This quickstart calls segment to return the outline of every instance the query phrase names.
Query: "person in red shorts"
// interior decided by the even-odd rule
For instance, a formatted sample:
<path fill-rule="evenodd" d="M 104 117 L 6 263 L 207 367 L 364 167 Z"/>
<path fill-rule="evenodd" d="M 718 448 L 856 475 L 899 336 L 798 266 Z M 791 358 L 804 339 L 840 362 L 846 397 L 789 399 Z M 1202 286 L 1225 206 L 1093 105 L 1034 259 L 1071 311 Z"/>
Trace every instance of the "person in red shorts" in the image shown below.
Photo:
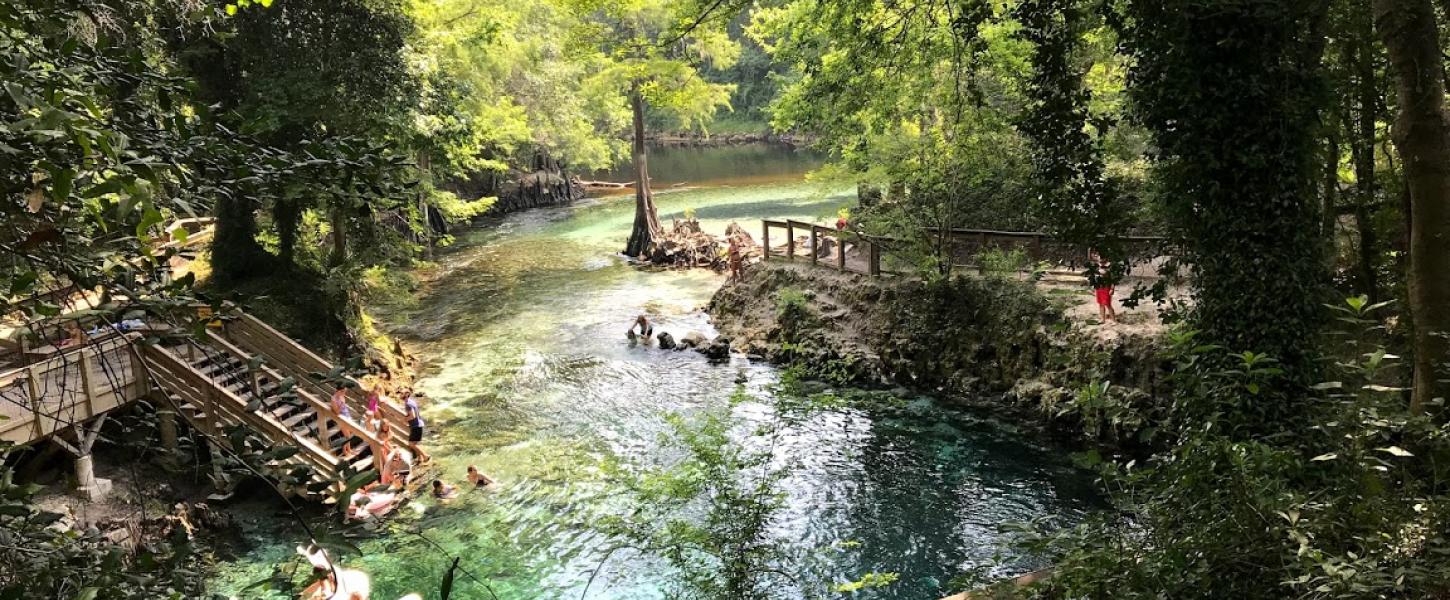
<path fill-rule="evenodd" d="M 1090 253 L 1090 261 L 1097 263 L 1097 270 L 1089 270 L 1089 280 L 1093 287 L 1096 301 L 1099 310 L 1101 322 L 1105 324 L 1110 321 L 1116 321 L 1116 314 L 1112 304 L 1114 289 L 1108 274 L 1112 263 L 1102 259 L 1095 251 Z"/>

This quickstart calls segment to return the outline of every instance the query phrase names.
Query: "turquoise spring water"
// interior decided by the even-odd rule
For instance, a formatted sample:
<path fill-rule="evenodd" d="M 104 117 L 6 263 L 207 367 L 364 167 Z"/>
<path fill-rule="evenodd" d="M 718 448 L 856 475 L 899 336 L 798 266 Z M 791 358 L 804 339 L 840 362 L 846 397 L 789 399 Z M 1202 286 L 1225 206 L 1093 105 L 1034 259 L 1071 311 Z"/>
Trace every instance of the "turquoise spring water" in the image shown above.
<path fill-rule="evenodd" d="M 461 235 L 454 246 L 440 253 L 415 298 L 383 310 L 388 328 L 426 362 L 419 387 L 427 394 L 428 443 L 445 477 L 461 482 L 466 465 L 475 464 L 501 483 L 444 505 L 422 498 L 402 508 L 383 533 L 354 533 L 361 552 L 340 562 L 372 574 L 374 599 L 392 600 L 412 591 L 434 599 L 454 554 L 468 572 L 456 580 L 453 598 L 580 598 L 590 574 L 599 570 L 586 598 L 664 598 L 672 576 L 667 566 L 648 556 L 618 551 L 599 567 L 612 543 L 589 525 L 597 515 L 618 509 L 618 484 L 607 479 L 598 466 L 608 457 L 657 462 L 671 459 L 658 442 L 667 429 L 663 415 L 725 409 L 740 379 L 757 400 L 734 407 L 731 418 L 746 421 L 769 418 L 771 387 L 780 375 L 773 366 L 740 360 L 713 366 L 697 354 L 628 346 L 623 334 L 637 312 L 654 314 L 658 331 L 714 333 L 701 308 L 724 279 L 704 271 L 647 271 L 618 257 L 632 219 L 632 195 L 513 215 Z M 798 464 L 783 484 L 787 505 L 772 523 L 772 534 L 796 550 L 829 549 L 824 580 L 846 581 L 874 571 L 900 573 L 898 582 L 853 597 L 924 599 L 940 597 L 949 578 L 971 569 L 1006 575 L 1038 564 L 1031 558 L 1011 554 L 998 525 L 1049 515 L 1069 522 L 1100 505 L 1090 477 L 1072 467 L 1062 453 L 1033 443 L 994 423 L 949 409 L 928 396 L 819 411 L 788 432 L 782 447 Z M 721 232 L 733 220 L 756 232 L 759 218 L 826 219 L 851 200 L 845 190 L 802 181 L 819 159 L 780 147 L 658 150 L 652 161 L 662 222 L 691 208 L 708 231 Z M 279 517 L 252 520 L 245 549 L 222 564 L 213 581 L 218 592 L 239 597 L 269 597 L 244 586 L 267 576 L 277 564 L 293 561 L 300 534 Z M 832 597 L 820 580 L 780 595 Z"/>

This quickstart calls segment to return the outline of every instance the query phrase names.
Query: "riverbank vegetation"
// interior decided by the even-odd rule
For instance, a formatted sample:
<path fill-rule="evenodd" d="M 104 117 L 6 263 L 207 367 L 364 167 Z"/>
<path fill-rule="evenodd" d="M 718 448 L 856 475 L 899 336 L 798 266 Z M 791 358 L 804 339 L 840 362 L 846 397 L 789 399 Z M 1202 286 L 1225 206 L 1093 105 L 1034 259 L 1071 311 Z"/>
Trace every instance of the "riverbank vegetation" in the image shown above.
<path fill-rule="evenodd" d="M 1121 282 L 1136 257 L 1124 240 L 1133 233 L 1163 236 L 1171 248 L 1166 266 L 1186 273 L 1191 298 L 1161 345 L 1165 383 L 1118 403 L 1113 370 L 1084 371 L 1064 409 L 1091 434 L 1134 432 L 1135 453 L 1099 464 L 1117 508 L 1066 531 L 1027 529 L 1023 544 L 1056 562 L 1054 578 L 1021 593 L 1054 598 L 1415 598 L 1450 594 L 1450 442 L 1450 263 L 1450 132 L 1445 111 L 1445 7 L 1427 0 L 1017 0 L 1003 3 L 857 0 L 681 1 L 554 0 L 529 4 L 470 0 L 37 0 L 0 5 L 0 185 L 5 186 L 0 255 L 7 309 L 31 324 L 62 310 L 47 292 L 72 286 L 110 300 L 170 306 L 268 294 L 308 338 L 343 356 L 373 353 L 375 366 L 393 364 L 359 297 L 380 268 L 412 265 L 509 193 L 573 199 L 570 171 L 633 162 L 636 214 L 623 253 L 650 257 L 663 233 L 649 186 L 647 131 L 708 130 L 715 115 L 737 109 L 731 127 L 767 117 L 776 132 L 808 135 L 833 163 L 819 175 L 859 185 L 854 231 L 896 240 L 927 304 L 893 348 L 880 377 L 902 384 L 949 385 L 965 361 L 990 361 L 1012 380 L 1044 323 L 1041 299 L 1008 283 L 962 279 L 940 232 L 957 227 L 1040 230 L 1095 254 L 1083 271 L 1091 282 Z M 171 550 L 120 557 L 93 536 L 56 535 L 7 467 L 0 474 L 6 564 L 44 572 L 45 590 L 5 578 L 0 595 L 115 598 L 189 595 L 193 581 L 121 581 L 118 569 L 191 563 Z M 706 597 L 772 596 L 759 568 L 775 559 L 745 539 L 690 567 L 742 585 L 700 592 Z M 174 218 L 214 216 L 208 282 L 154 276 L 178 251 Z M 795 311 L 772 351 L 789 354 L 828 326 L 806 310 L 804 289 L 779 294 L 778 311 Z M 852 356 L 807 356 L 819 377 L 851 381 Z M 998 344 L 941 336 L 933 322 L 989 326 Z M 731 443 L 710 423 L 686 441 L 697 446 Z M 943 348 L 957 355 L 938 373 L 914 364 Z M 740 489 L 699 486 L 666 491 L 727 498 Z M 724 454 L 721 472 L 751 468 L 754 457 Z M 1164 287 L 1143 284 L 1130 302 L 1163 300 Z M 624 527 L 619 535 L 646 541 L 654 534 Z M 880 297 L 854 300 L 863 309 L 892 302 Z M 977 298 L 989 309 L 974 313 L 960 299 Z"/>

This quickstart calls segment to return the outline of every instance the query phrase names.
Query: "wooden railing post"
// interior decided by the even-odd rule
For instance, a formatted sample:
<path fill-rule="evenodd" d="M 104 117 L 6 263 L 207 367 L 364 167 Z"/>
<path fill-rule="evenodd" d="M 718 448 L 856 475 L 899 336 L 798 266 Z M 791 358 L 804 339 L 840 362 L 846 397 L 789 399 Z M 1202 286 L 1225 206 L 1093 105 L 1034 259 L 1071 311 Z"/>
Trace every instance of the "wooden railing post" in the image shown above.
<path fill-rule="evenodd" d="M 812 225 L 810 234 L 811 260 L 812 265 L 818 264 L 819 248 L 819 242 L 818 227 Z"/>
<path fill-rule="evenodd" d="M 979 246 L 977 252 L 977 260 L 978 274 L 981 275 L 985 273 L 985 266 L 982 259 L 982 255 L 987 251 L 987 233 L 984 231 L 979 233 Z"/>
<path fill-rule="evenodd" d="M 837 252 L 837 267 L 839 271 L 844 272 L 847 270 L 846 264 L 845 243 L 846 237 L 843 232 L 837 231 L 834 235 L 836 240 Z"/>
<path fill-rule="evenodd" d="M 767 260 L 770 256 L 770 223 L 766 220 L 762 220 L 762 261 Z"/>
<path fill-rule="evenodd" d="M 876 243 L 872 242 L 867 245 L 869 253 L 869 271 L 871 276 L 878 277 L 881 275 L 880 264 L 880 256 L 879 247 Z"/>
<path fill-rule="evenodd" d="M 45 435 L 44 426 L 42 422 L 41 414 L 42 404 L 41 395 L 34 366 L 26 367 L 27 387 L 30 398 L 31 409 L 35 419 L 34 423 L 35 433 L 37 439 Z"/>
<path fill-rule="evenodd" d="M 259 374 L 257 369 L 252 369 L 249 364 L 248 369 L 250 389 L 253 396 L 261 401 L 262 397 Z"/>
<path fill-rule="evenodd" d="M 83 396 L 86 408 L 86 418 L 90 418 L 95 416 L 96 412 L 94 404 L 94 392 L 91 379 L 92 358 L 93 348 L 88 348 L 82 351 L 79 362 L 79 366 L 81 370 L 81 380 Z M 117 393 L 124 393 L 124 390 L 117 390 Z"/>
<path fill-rule="evenodd" d="M 794 238 L 794 228 L 792 223 L 790 220 L 786 220 L 785 224 L 787 236 L 786 256 L 788 260 L 793 260 L 795 255 Z"/>

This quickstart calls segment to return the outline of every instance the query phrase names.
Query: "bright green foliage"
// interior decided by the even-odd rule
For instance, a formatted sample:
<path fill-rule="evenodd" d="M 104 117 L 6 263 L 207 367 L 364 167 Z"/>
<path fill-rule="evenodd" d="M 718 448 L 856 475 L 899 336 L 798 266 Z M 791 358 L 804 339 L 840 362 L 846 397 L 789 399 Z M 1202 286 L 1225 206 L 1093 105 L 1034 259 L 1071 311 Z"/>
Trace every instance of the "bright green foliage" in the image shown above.
<path fill-rule="evenodd" d="M 954 142 L 962 135 L 1004 129 L 1021 103 L 1021 73 L 1026 72 L 1026 46 L 1014 37 L 1015 23 L 1001 19 L 1001 8 L 972 3 L 962 6 L 932 2 L 883 3 L 872 0 L 830 1 L 802 0 L 755 11 L 749 33 L 777 60 L 795 66 L 796 74 L 772 110 L 775 129 L 807 131 L 820 136 L 822 146 L 839 156 L 849 170 L 868 173 L 866 179 L 889 184 L 910 168 L 890 172 L 897 164 L 916 157 L 919 146 L 936 135 Z"/>
<path fill-rule="evenodd" d="M 1144 226 L 1138 199 L 1121 191 L 1143 187 L 1142 143 L 1133 128 L 1121 126 L 1124 69 L 1108 26 L 1077 8 L 1068 24 L 1056 5 L 967 3 L 801 0 L 755 11 L 750 33 L 778 59 L 795 66 L 795 76 L 773 108 L 775 128 L 818 133 L 821 145 L 839 159 L 829 175 L 885 191 L 884 202 L 862 213 L 861 224 L 871 232 L 904 240 L 906 247 L 892 254 L 906 256 L 926 275 L 935 277 L 950 273 L 948 238 L 923 231 L 950 227 L 1045 230 L 1107 247 L 1110 234 Z"/>
<path fill-rule="evenodd" d="M 408 11 L 416 23 L 417 33 L 410 60 L 424 86 L 424 104 L 416 123 L 421 137 L 439 147 L 434 156 L 447 162 L 446 175 L 464 175 L 484 169 L 503 170 L 513 164 L 528 164 L 534 152 L 543 152 L 585 169 L 608 168 L 625 152 L 616 135 L 627 127 L 628 112 L 613 90 L 598 88 L 591 76 L 608 63 L 605 54 L 571 44 L 570 31 L 577 25 L 568 11 L 552 3 L 538 3 L 411 0 Z"/>
<path fill-rule="evenodd" d="M 610 62 L 590 78 L 586 85 L 600 94 L 599 100 L 612 89 L 615 107 L 627 107 L 627 95 L 638 91 L 652 114 L 672 122 L 682 129 L 704 129 L 719 108 L 728 109 L 733 85 L 709 82 L 702 75 L 701 68 L 724 69 L 733 65 L 740 54 L 739 46 L 712 21 L 693 28 L 687 27 L 695 19 L 694 4 L 659 0 L 560 0 L 560 4 L 579 20 L 572 35 L 579 52 L 598 52 Z"/>
<path fill-rule="evenodd" d="M 1123 182 L 1107 176 L 1103 145 L 1119 114 L 1092 113 L 1093 91 L 1085 80 L 1090 70 L 1102 66 L 1106 70 L 1114 69 L 1113 59 L 1107 58 L 1098 63 L 1089 53 L 1093 48 L 1083 40 L 1089 32 L 1102 32 L 1108 28 L 1091 20 L 1087 3 L 1074 0 L 1026 0 L 1013 12 L 1022 25 L 1017 35 L 1033 43 L 1033 75 L 1027 89 L 1029 101 L 1017 127 L 1033 141 L 1039 197 L 1036 205 L 1045 228 L 1065 239 L 1086 244 L 1112 263 L 1114 273 L 1104 273 L 1108 281 L 1116 281 L 1127 268 L 1121 239 L 1130 229 L 1132 204 L 1124 197 Z M 1096 273 L 1097 263 L 1088 266 Z"/>

